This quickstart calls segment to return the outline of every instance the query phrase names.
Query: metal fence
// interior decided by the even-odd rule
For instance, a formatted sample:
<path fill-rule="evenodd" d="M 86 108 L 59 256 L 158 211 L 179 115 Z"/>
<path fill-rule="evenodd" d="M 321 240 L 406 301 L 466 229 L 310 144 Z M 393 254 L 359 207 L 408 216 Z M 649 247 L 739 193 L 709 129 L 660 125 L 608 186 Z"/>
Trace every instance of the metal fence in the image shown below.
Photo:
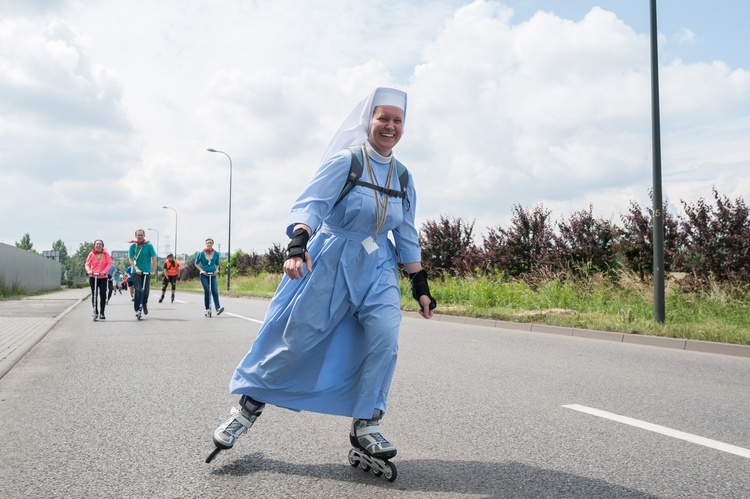
<path fill-rule="evenodd" d="M 22 289 L 28 292 L 35 292 L 59 289 L 61 285 L 61 278 L 62 270 L 59 262 L 31 252 L 0 242 L 0 285 L 9 289 L 15 287 Z"/>

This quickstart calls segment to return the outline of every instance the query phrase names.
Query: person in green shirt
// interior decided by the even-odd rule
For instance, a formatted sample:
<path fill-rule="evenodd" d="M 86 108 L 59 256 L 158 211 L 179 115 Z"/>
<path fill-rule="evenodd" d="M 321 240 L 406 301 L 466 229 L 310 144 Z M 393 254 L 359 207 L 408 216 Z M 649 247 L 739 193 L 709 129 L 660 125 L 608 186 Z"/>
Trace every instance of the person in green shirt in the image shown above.
<path fill-rule="evenodd" d="M 151 273 L 156 270 L 157 260 L 156 252 L 152 244 L 145 239 L 145 229 L 137 229 L 135 232 L 136 239 L 129 241 L 132 243 L 129 249 L 129 261 L 134 270 L 134 274 L 132 274 L 134 292 L 134 307 L 137 317 L 142 310 L 143 314 L 148 315 L 148 300 L 150 288 L 150 281 Z"/>
<path fill-rule="evenodd" d="M 220 305 L 218 292 L 217 277 L 219 272 L 220 258 L 218 253 L 213 249 L 214 241 L 212 238 L 207 238 L 205 242 L 206 246 L 198 255 L 195 261 L 195 267 L 199 270 L 201 282 L 204 290 L 204 304 L 206 317 L 211 317 L 211 307 L 210 300 L 213 299 L 217 317 L 223 312 L 225 308 Z"/>

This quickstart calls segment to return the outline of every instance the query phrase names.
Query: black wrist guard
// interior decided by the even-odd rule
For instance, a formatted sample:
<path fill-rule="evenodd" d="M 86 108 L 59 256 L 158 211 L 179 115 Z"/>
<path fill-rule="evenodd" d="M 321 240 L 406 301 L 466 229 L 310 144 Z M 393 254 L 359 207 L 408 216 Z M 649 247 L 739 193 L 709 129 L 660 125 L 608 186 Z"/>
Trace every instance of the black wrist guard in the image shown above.
<path fill-rule="evenodd" d="M 306 246 L 310 237 L 307 231 L 303 228 L 298 228 L 293 232 L 293 236 L 287 248 L 287 259 L 294 257 L 300 257 L 304 260 L 307 249 Z"/>
<path fill-rule="evenodd" d="M 430 299 L 429 309 L 432 310 L 436 308 L 436 301 L 430 294 L 426 271 L 423 269 L 418 272 L 409 274 L 409 278 L 412 285 L 412 296 L 419 304 L 419 298 L 423 295 L 427 295 Z"/>

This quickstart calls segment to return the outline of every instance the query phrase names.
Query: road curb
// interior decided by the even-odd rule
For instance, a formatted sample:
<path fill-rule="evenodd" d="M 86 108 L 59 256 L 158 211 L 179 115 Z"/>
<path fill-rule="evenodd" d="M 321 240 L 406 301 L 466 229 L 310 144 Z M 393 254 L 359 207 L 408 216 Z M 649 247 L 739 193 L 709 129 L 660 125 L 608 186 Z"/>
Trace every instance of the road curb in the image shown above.
<path fill-rule="evenodd" d="M 569 327 L 563 327 L 531 323 L 516 323 L 497 320 L 435 314 L 432 320 L 451 323 L 530 332 L 535 332 L 623 343 L 674 349 L 695 352 L 718 354 L 750 358 L 750 345 L 744 345 L 645 335 L 640 334 L 613 332 L 593 330 Z M 403 317 L 421 318 L 418 312 L 402 311 Z"/>

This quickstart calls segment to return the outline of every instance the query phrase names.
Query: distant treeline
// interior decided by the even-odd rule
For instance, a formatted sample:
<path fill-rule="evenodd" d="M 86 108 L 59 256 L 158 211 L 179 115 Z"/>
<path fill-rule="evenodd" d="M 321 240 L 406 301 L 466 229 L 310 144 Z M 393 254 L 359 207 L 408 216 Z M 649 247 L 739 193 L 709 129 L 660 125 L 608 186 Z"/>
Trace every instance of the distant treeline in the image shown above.
<path fill-rule="evenodd" d="M 628 212 L 620 216 L 620 222 L 593 217 L 593 207 L 575 213 L 567 219 L 553 222 L 550 211 L 539 205 L 529 210 L 517 205 L 513 209 L 513 215 L 509 226 L 490 228 L 481 245 L 472 244 L 474 223 L 442 217 L 437 221 L 428 221 L 422 226 L 420 237 L 423 250 L 423 264 L 431 274 L 444 273 L 457 276 L 497 273 L 510 277 L 531 280 L 594 272 L 612 274 L 621 269 L 632 271 L 643 280 L 653 275 L 653 225 L 655 217 L 652 208 L 642 209 L 637 202 L 631 202 Z M 713 188 L 713 204 L 702 198 L 693 204 L 681 200 L 684 215 L 671 214 L 665 205 L 660 213 L 664 230 L 664 268 L 666 272 L 685 274 L 684 285 L 703 287 L 711 282 L 731 282 L 745 285 L 750 284 L 750 215 L 742 198 L 731 200 L 720 194 Z"/>
<path fill-rule="evenodd" d="M 481 245 L 474 243 L 474 223 L 441 215 L 439 220 L 427 220 L 420 229 L 420 243 L 422 247 L 422 264 L 433 278 L 448 275 L 462 277 L 493 274 L 535 282 L 541 280 L 594 273 L 615 275 L 617 270 L 629 270 L 644 280 L 653 275 L 653 210 L 631 201 L 627 214 L 620 215 L 619 222 L 593 217 L 593 206 L 573 214 L 567 219 L 552 221 L 551 212 L 541 204 L 528 209 L 518 205 L 513 205 L 511 222 L 506 226 L 489 227 Z M 729 282 L 744 286 L 750 284 L 750 213 L 742 197 L 732 200 L 712 188 L 713 201 L 709 202 L 702 198 L 693 203 L 681 201 L 684 215 L 676 215 L 668 212 L 666 204 L 659 214 L 664 230 L 664 267 L 666 272 L 684 274 L 682 286 L 704 288 L 712 282 Z M 287 245 L 275 243 L 263 255 L 236 250 L 231 257 L 232 275 L 256 275 L 260 273 L 281 273 Z M 93 243 L 83 242 L 71 258 L 61 239 L 53 244 L 53 250 L 59 251 L 63 272 L 63 281 L 85 276 L 84 263 Z M 187 263 L 182 270 L 181 278 L 195 278 L 198 273 L 193 263 L 195 254 L 187 257 Z M 27 233 L 16 246 L 35 251 Z M 115 262 L 126 266 L 127 262 Z"/>

